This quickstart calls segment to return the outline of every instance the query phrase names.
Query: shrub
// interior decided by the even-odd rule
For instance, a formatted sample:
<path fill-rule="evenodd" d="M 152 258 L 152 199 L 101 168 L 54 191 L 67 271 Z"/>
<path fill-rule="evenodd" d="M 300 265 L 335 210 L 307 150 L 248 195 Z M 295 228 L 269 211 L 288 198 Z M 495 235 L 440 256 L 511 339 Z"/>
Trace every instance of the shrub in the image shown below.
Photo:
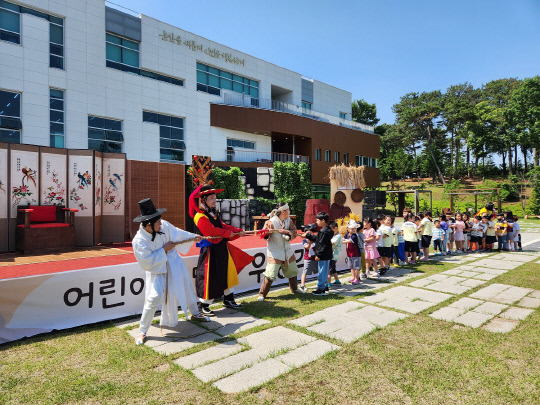
<path fill-rule="evenodd" d="M 212 172 L 212 178 L 215 188 L 223 188 L 224 192 L 219 195 L 219 199 L 239 199 L 246 198 L 244 187 L 239 176 L 243 176 L 243 172 L 237 167 L 232 167 L 227 170 L 215 167 Z"/>

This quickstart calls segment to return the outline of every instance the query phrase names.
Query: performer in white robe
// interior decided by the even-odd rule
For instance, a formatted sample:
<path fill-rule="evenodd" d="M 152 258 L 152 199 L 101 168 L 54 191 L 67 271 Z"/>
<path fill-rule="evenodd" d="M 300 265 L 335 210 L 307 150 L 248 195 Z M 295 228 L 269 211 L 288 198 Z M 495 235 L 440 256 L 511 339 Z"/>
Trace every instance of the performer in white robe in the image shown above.
<path fill-rule="evenodd" d="M 208 322 L 211 320 L 199 313 L 198 302 L 191 276 L 184 262 L 178 253 L 187 254 L 193 242 L 203 240 L 200 236 L 184 231 L 161 219 L 161 215 L 167 209 L 156 209 L 150 198 L 138 202 L 141 213 L 133 222 L 141 222 L 140 228 L 132 242 L 134 254 L 139 264 L 146 272 L 146 281 L 145 302 L 140 324 L 140 333 L 136 340 L 136 344 L 143 344 L 156 311 L 161 304 L 161 313 L 160 326 L 175 327 L 178 323 L 178 306 L 181 306 L 188 320 L 188 310 L 191 314 L 191 320 Z M 174 244 L 188 239 L 194 239 L 191 243 Z"/>

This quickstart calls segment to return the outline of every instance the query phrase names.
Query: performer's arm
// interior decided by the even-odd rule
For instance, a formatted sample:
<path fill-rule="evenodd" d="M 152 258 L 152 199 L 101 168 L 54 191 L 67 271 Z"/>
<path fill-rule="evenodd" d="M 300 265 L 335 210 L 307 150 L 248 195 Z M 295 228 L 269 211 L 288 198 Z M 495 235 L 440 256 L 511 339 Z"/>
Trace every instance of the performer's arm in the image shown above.
<path fill-rule="evenodd" d="M 164 249 L 160 248 L 154 251 L 148 246 L 143 242 L 139 241 L 134 241 L 133 246 L 133 251 L 138 263 L 143 269 L 152 273 L 158 274 L 163 273 L 164 266 L 160 266 L 167 261 L 166 253 Z"/>
<path fill-rule="evenodd" d="M 291 219 L 290 224 L 289 230 L 290 232 L 291 240 L 295 239 L 298 235 L 297 229 L 294 222 Z"/>
<path fill-rule="evenodd" d="M 227 228 L 220 228 L 213 226 L 209 219 L 205 216 L 201 216 L 197 221 L 196 225 L 201 232 L 205 236 L 217 236 L 225 238 L 230 238 L 233 231 L 237 229 L 237 228 L 227 226 Z M 217 239 L 216 243 L 220 241 Z"/>
<path fill-rule="evenodd" d="M 196 238 L 198 235 L 182 230 L 176 227 L 169 223 L 165 226 L 169 237 L 169 241 L 174 242 L 180 242 L 184 240 Z M 194 242 L 190 243 L 184 243 L 176 245 L 175 248 L 179 253 L 186 255 Z M 165 221 L 162 221 L 162 227 L 165 223 Z"/>
<path fill-rule="evenodd" d="M 265 230 L 273 230 L 274 228 L 274 227 L 273 223 L 269 220 L 267 220 L 264 225 L 263 228 Z M 267 233 L 264 237 L 264 239 L 268 239 L 270 237 L 270 233 Z"/>
<path fill-rule="evenodd" d="M 244 230 L 239 228 L 234 227 L 230 225 L 226 224 L 223 221 L 221 222 L 224 229 L 231 231 L 231 233 L 239 233 L 244 232 Z M 235 235 L 231 237 L 229 237 L 229 241 L 232 241 L 239 238 L 241 236 L 239 235 Z"/>

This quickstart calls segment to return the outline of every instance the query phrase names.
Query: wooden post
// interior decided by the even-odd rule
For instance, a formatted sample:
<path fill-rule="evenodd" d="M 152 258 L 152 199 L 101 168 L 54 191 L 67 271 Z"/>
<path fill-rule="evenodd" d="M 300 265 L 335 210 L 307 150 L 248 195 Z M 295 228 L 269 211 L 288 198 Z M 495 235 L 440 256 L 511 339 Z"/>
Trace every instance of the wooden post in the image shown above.
<path fill-rule="evenodd" d="M 477 204 L 478 196 L 478 195 L 475 191 L 475 213 L 479 212 L 478 211 Z"/>
<path fill-rule="evenodd" d="M 418 190 L 415 190 L 415 215 L 418 215 L 419 211 L 419 194 Z"/>
<path fill-rule="evenodd" d="M 451 190 L 450 193 L 450 210 L 453 214 L 454 211 L 453 202 L 453 194 Z"/>

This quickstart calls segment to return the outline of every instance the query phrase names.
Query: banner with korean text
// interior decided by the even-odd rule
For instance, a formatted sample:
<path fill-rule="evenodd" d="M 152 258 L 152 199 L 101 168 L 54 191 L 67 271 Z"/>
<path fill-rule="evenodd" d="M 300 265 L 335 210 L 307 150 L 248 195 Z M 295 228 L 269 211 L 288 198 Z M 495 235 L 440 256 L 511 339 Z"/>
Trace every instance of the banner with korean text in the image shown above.
<path fill-rule="evenodd" d="M 0 280 L 0 344 L 57 329 L 62 329 L 140 314 L 144 303 L 146 274 L 135 261 L 130 263 L 50 274 Z M 234 288 L 237 293 L 257 290 L 260 286 L 266 265 L 266 248 L 261 247 L 245 250 L 255 259 L 239 273 L 240 284 Z M 303 246 L 299 243 L 292 245 L 296 257 L 300 275 L 303 268 Z M 188 256 L 183 258 L 194 278 L 198 256 Z M 338 270 L 347 269 L 344 250 L 336 266 Z M 275 281 L 274 286 L 288 282 L 280 273 L 279 278 Z M 307 276 L 312 279 L 317 276 Z"/>

